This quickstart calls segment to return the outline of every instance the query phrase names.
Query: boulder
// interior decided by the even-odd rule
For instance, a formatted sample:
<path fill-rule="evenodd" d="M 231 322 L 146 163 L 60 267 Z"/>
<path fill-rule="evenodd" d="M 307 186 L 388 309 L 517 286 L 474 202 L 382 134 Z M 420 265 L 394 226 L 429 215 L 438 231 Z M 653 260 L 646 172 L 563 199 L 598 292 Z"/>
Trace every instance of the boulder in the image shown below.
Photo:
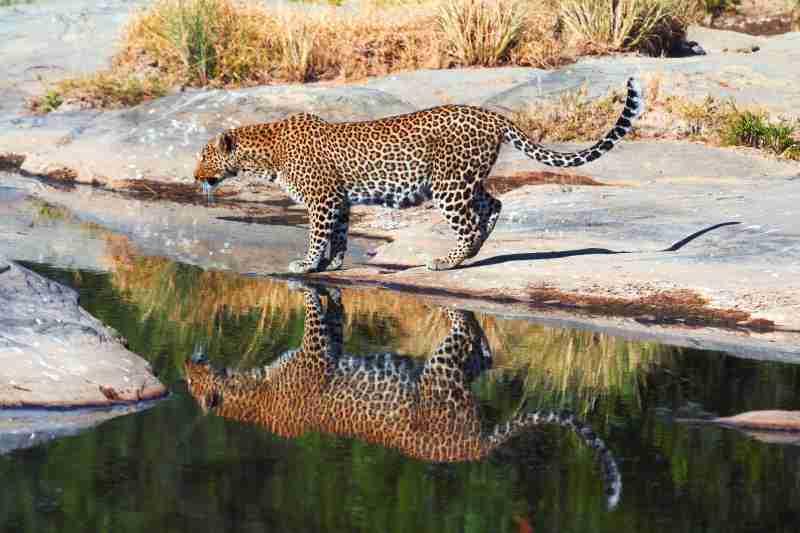
<path fill-rule="evenodd" d="M 0 374 L 0 407 L 83 407 L 130 403 L 162 397 L 168 390 L 153 376 L 148 362 L 127 350 L 118 334 L 104 325 L 79 306 L 77 292 L 0 257 Z"/>

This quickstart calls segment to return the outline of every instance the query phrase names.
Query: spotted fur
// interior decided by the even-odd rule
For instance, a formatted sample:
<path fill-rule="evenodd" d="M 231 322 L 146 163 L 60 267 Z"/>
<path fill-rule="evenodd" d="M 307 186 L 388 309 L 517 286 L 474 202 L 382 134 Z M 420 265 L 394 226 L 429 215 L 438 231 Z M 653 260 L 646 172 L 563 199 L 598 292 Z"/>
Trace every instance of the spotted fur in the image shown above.
<path fill-rule="evenodd" d="M 293 200 L 306 206 L 311 221 L 306 257 L 290 264 L 290 271 L 301 273 L 341 268 L 346 250 L 350 208 L 354 204 L 376 204 L 398 208 L 413 206 L 432 199 L 456 235 L 456 243 L 446 256 L 432 260 L 427 266 L 433 270 L 449 269 L 476 255 L 495 227 L 502 204 L 485 190 L 482 182 L 489 174 L 504 143 L 510 144 L 530 157 L 547 165 L 558 167 L 579 166 L 599 158 L 631 130 L 633 120 L 643 111 L 643 97 L 638 85 L 631 78 L 624 110 L 613 128 L 593 146 L 577 152 L 557 152 L 538 145 L 508 119 L 496 113 L 476 107 L 450 105 L 369 122 L 329 123 L 314 115 L 299 114 L 278 122 L 245 126 L 226 131 L 203 148 L 194 176 L 208 191 L 226 178 L 243 173 L 276 182 Z"/>
<path fill-rule="evenodd" d="M 337 291 L 329 292 L 327 309 L 323 310 L 318 289 L 306 288 L 304 293 L 306 320 L 301 347 L 286 353 L 269 366 L 247 371 L 214 370 L 202 357 L 185 362 L 185 373 L 190 393 L 206 411 L 211 410 L 223 417 L 258 424 L 281 436 L 294 437 L 309 431 L 356 437 L 372 443 L 394 448 L 412 457 L 439 462 L 461 462 L 483 458 L 514 436 L 537 425 L 554 424 L 572 429 L 584 443 L 594 449 L 604 474 L 608 504 L 613 507 L 620 497 L 621 481 L 615 460 L 603 441 L 571 415 L 547 412 L 522 412 L 494 428 L 484 429 L 480 407 L 470 390 L 470 384 L 480 373 L 491 366 L 491 354 L 483 332 L 471 312 L 448 310 L 450 331 L 431 357 L 422 364 L 388 352 L 359 357 L 342 353 L 342 308 Z"/>

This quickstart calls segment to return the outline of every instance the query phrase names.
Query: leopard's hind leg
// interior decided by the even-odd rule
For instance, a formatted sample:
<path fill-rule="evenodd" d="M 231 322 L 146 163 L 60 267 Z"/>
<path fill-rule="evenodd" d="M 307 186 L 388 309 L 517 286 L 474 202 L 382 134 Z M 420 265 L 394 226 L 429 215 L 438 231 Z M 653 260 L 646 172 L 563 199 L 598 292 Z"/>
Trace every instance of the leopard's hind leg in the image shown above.
<path fill-rule="evenodd" d="M 447 256 L 433 259 L 427 265 L 430 270 L 447 270 L 460 265 L 463 261 L 476 255 L 493 229 L 499 215 L 501 203 L 486 192 L 481 182 L 488 177 L 497 155 L 496 150 L 491 157 L 481 162 L 481 158 L 474 158 L 456 165 L 448 165 L 448 159 L 437 160 L 433 165 L 432 178 L 433 201 L 448 222 L 457 239 L 456 245 L 450 250 Z"/>
<path fill-rule="evenodd" d="M 479 219 L 480 241 L 474 245 L 471 254 L 466 258 L 472 258 L 478 253 L 482 246 L 494 230 L 502 208 L 502 203 L 485 190 L 483 183 L 478 183 L 475 188 L 474 199 L 474 203 Z"/>

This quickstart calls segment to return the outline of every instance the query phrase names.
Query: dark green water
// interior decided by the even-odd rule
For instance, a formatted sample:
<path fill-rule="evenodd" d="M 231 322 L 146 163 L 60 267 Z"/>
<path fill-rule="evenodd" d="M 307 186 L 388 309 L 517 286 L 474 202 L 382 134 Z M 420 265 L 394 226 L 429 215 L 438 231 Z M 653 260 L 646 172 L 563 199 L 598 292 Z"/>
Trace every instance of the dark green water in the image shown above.
<path fill-rule="evenodd" d="M 493 366 L 476 377 L 472 390 L 487 425 L 508 419 L 526 399 L 528 407 L 568 407 L 584 415 L 611 448 L 620 466 L 623 483 L 622 499 L 614 511 L 606 511 L 600 473 L 591 453 L 570 433 L 557 427 L 525 432 L 479 462 L 433 463 L 409 458 L 397 450 L 329 434 L 308 433 L 296 438 L 282 438 L 258 426 L 204 413 L 187 391 L 182 366 L 198 345 L 204 347 L 213 366 L 245 369 L 271 363 L 282 351 L 300 346 L 304 331 L 302 295 L 277 282 L 210 273 L 160 259 L 118 256 L 115 274 L 65 271 L 34 264 L 29 267 L 80 290 L 82 306 L 127 337 L 130 349 L 148 359 L 173 394 L 151 410 L 115 419 L 78 435 L 0 456 L 0 525 L 3 531 L 115 532 L 166 531 L 241 531 L 576 532 L 611 531 L 681 532 L 798 531 L 800 524 L 800 446 L 765 443 L 733 430 L 677 424 L 671 418 L 689 408 L 725 415 L 756 409 L 800 409 L 800 366 L 755 362 L 715 353 L 621 340 L 590 332 L 554 329 L 527 322 L 476 316 L 494 354 Z M 345 351 L 355 354 L 392 350 L 424 360 L 448 332 L 443 312 L 411 297 L 384 292 L 343 290 Z"/>

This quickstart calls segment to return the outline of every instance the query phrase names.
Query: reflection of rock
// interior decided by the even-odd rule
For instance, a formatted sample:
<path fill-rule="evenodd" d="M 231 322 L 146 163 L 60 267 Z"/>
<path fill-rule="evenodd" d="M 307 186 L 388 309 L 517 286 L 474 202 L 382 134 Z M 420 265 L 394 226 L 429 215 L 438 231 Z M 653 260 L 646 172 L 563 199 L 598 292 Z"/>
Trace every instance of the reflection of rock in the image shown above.
<path fill-rule="evenodd" d="M 0 418 L 0 455 L 16 449 L 31 447 L 56 438 L 74 435 L 84 430 L 116 417 L 137 412 L 152 406 L 153 402 L 121 405 L 102 408 L 97 408 L 70 410 L 16 409 L 5 412 Z"/>
<path fill-rule="evenodd" d="M 352 356 L 343 352 L 343 309 L 339 292 L 303 287 L 306 313 L 304 334 L 299 348 L 287 352 L 265 367 L 242 371 L 214 370 L 202 355 L 184 363 L 189 390 L 203 409 L 231 419 L 258 424 L 283 437 L 297 437 L 311 431 L 354 437 L 376 444 L 397 449 L 409 456 L 432 462 L 455 462 L 479 460 L 489 455 L 513 437 L 540 425 L 553 424 L 572 429 L 583 442 L 595 451 L 603 471 L 608 505 L 612 508 L 620 498 L 621 482 L 614 456 L 591 429 L 567 414 L 520 410 L 508 420 L 493 427 L 487 427 L 480 405 L 470 390 L 471 382 L 492 365 L 492 355 L 483 331 L 471 311 L 447 310 L 449 331 L 432 355 L 421 364 L 392 353 Z M 320 299 L 320 292 L 328 293 L 326 310 Z"/>
<path fill-rule="evenodd" d="M 78 306 L 76 292 L 13 263 L 3 261 L 0 267 L 0 346 L 0 407 L 54 407 L 98 406 L 152 399 L 165 395 L 166 389 L 151 373 L 147 362 L 124 348 L 116 334 Z"/>
<path fill-rule="evenodd" d="M 752 411 L 729 417 L 721 417 L 712 419 L 713 422 L 718 424 L 745 429 L 759 430 L 786 431 L 793 431 L 800 432 L 800 411 L 765 410 L 763 411 Z"/>
<path fill-rule="evenodd" d="M 751 437 L 762 442 L 782 444 L 793 444 L 800 445 L 800 411 L 768 410 L 761 411 L 751 411 L 728 417 L 720 417 L 705 419 L 681 419 L 680 422 L 714 424 L 734 428 L 742 431 Z"/>

